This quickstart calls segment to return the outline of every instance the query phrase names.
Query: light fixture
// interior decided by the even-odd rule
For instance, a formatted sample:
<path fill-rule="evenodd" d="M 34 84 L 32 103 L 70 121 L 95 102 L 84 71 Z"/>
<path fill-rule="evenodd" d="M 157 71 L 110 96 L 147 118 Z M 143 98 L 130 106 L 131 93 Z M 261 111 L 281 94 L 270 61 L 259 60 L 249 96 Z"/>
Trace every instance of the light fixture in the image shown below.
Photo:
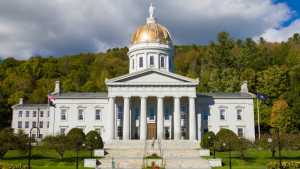
<path fill-rule="evenodd" d="M 85 143 L 83 143 L 82 146 L 85 146 Z"/>
<path fill-rule="evenodd" d="M 95 139 L 97 139 L 97 136 L 95 136 Z"/>
<path fill-rule="evenodd" d="M 224 141 L 223 146 L 226 146 L 226 143 Z"/>
<path fill-rule="evenodd" d="M 270 143 L 273 141 L 272 138 L 269 137 L 268 140 L 269 144 Z"/>
<path fill-rule="evenodd" d="M 209 139 L 212 137 L 208 136 L 208 140 Z"/>
<path fill-rule="evenodd" d="M 42 141 L 40 140 L 42 139 L 38 137 L 36 140 L 38 142 Z"/>

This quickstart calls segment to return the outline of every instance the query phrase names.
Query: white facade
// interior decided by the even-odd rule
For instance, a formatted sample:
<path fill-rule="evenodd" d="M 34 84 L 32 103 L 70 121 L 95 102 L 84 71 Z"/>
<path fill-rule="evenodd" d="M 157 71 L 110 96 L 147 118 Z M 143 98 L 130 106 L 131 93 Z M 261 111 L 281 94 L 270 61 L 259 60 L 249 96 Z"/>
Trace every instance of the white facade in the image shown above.
<path fill-rule="evenodd" d="M 129 74 L 111 79 L 105 79 L 108 93 L 62 93 L 60 83 L 56 81 L 56 85 L 54 93 L 56 108 L 50 107 L 50 116 L 46 118 L 40 118 L 39 121 L 49 121 L 49 127 L 41 129 L 40 133 L 44 136 L 48 134 L 65 134 L 71 129 L 76 127 L 82 129 L 84 133 L 94 130 L 100 132 L 104 141 L 121 139 L 125 140 L 138 139 L 142 140 L 160 137 L 162 139 L 170 139 L 179 140 L 183 139 L 196 140 L 200 140 L 206 132 L 211 131 L 217 133 L 220 129 L 225 128 L 229 129 L 236 133 L 239 137 L 245 137 L 251 139 L 255 139 L 253 101 L 255 94 L 248 93 L 247 82 L 243 82 L 241 88 L 241 93 L 196 93 L 196 89 L 199 83 L 199 79 L 191 79 L 174 73 L 174 58 L 176 54 L 168 31 L 160 25 L 158 28 L 168 33 L 165 39 L 135 41 L 130 45 L 128 55 L 130 61 L 129 70 Z M 37 117 L 19 117 L 19 112 L 34 111 L 47 111 L 47 105 L 32 105 L 20 103 L 20 104 L 13 106 L 13 117 L 12 128 L 23 128 L 27 134 L 32 126 L 32 121 L 37 121 Z M 148 24 L 156 24 L 156 18 L 148 18 Z M 25 128 L 26 121 L 29 121 L 29 127 Z"/>

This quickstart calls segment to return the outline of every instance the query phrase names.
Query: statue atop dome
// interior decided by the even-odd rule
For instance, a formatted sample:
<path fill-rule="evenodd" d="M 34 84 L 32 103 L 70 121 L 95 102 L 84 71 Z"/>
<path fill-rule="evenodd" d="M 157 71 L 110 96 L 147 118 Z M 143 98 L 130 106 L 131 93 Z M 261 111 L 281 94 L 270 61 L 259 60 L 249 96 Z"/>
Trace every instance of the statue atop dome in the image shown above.
<path fill-rule="evenodd" d="M 152 4 L 151 2 L 151 5 L 149 9 L 150 17 L 152 18 L 153 17 L 155 8 Z"/>

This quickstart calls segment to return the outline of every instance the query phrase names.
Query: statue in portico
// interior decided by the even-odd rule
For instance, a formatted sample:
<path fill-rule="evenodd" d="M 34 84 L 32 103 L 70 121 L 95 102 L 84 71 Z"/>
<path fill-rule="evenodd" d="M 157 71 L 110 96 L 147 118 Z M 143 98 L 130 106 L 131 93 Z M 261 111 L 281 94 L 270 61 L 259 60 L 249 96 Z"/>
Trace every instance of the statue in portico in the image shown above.
<path fill-rule="evenodd" d="M 151 5 L 149 9 L 150 17 L 153 17 L 155 8 L 152 4 L 151 2 Z"/>

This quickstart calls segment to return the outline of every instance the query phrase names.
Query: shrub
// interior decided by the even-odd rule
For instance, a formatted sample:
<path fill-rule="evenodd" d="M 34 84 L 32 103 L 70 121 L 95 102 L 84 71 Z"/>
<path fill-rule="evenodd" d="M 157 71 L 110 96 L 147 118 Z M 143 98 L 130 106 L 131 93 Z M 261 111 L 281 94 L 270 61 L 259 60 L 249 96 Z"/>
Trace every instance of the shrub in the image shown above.
<path fill-rule="evenodd" d="M 294 168 L 298 168 L 300 167 L 300 163 L 299 161 L 297 162 L 282 162 L 282 167 L 283 169 Z M 268 169 L 279 169 L 280 165 L 280 163 L 276 162 L 270 162 L 267 166 Z"/>
<path fill-rule="evenodd" d="M 200 146 L 204 148 L 204 142 L 205 144 L 205 148 L 208 149 L 212 149 L 213 147 L 213 138 L 214 138 L 216 137 L 214 133 L 215 132 L 210 132 L 212 131 L 208 132 L 202 137 L 201 141 Z M 210 136 L 210 139 L 208 139 L 208 136 Z"/>
<path fill-rule="evenodd" d="M 17 164 L 10 164 L 0 163 L 0 169 L 26 169 L 29 167 L 27 165 Z"/>
<path fill-rule="evenodd" d="M 68 132 L 67 136 L 67 140 L 68 138 L 70 145 L 71 143 L 70 148 L 72 149 L 76 149 L 79 144 L 81 146 L 82 144 L 85 140 L 85 135 L 81 129 L 77 128 L 73 128 Z"/>
<path fill-rule="evenodd" d="M 234 150 L 235 149 L 235 145 L 237 145 L 238 140 L 239 140 L 236 134 L 232 131 L 228 129 L 221 129 L 216 135 L 216 143 L 215 147 L 216 151 L 228 151 L 229 149 L 229 139 L 227 137 L 231 138 L 230 139 L 230 150 Z M 224 140 L 226 144 L 226 146 L 223 146 Z M 225 141 L 224 139 L 225 137 Z"/>
<path fill-rule="evenodd" d="M 103 142 L 101 137 L 99 133 L 95 131 L 91 130 L 93 131 L 89 131 L 91 132 L 87 133 L 86 138 L 86 146 L 89 148 L 94 149 L 98 149 L 99 147 L 99 143 L 100 145 L 100 149 L 103 149 Z M 97 137 L 97 139 L 94 138 Z"/>

